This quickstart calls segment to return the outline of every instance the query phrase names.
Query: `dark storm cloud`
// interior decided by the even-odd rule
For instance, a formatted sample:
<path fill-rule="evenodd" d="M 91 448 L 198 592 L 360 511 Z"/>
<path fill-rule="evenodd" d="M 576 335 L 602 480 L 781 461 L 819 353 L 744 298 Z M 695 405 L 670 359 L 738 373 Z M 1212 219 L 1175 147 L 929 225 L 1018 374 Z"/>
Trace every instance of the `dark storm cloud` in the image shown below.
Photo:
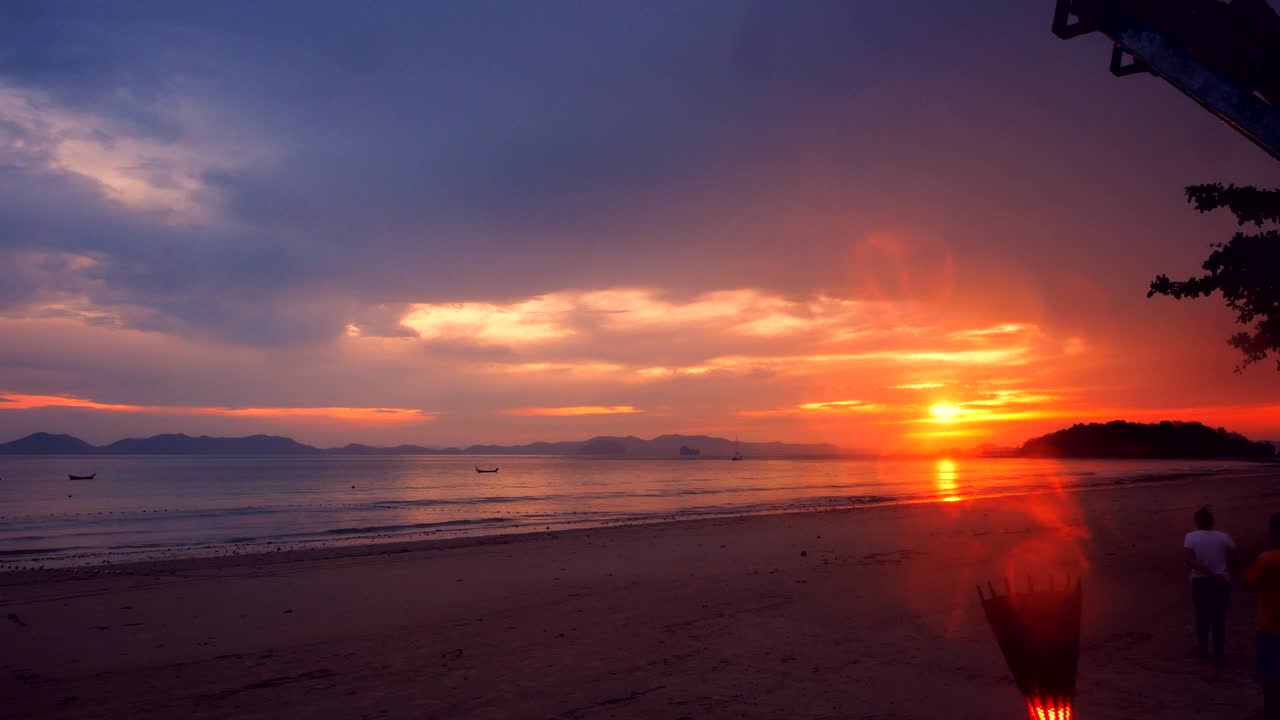
<path fill-rule="evenodd" d="M 442 17 L 435 12 L 420 20 L 396 13 L 374 20 L 383 44 L 353 67 L 331 68 L 317 94 L 288 93 L 287 105 L 263 96 L 265 121 L 289 128 L 280 134 L 287 160 L 267 171 L 252 169 L 210 177 L 233 216 L 253 223 L 305 223 L 410 245 L 422 242 L 424 232 L 452 230 L 461 225 L 493 233 L 536 235 L 551 230 L 611 227 L 618 216 L 669 202 L 670 197 L 743 172 L 756 160 L 758 142 L 787 115 L 795 86 L 761 60 L 739 63 L 756 46 L 767 57 L 772 49 L 759 30 L 742 33 L 756 16 L 788 15 L 778 9 L 731 5 L 682 5 L 641 11 L 623 6 L 503 5 Z M 820 34 L 791 39 L 851 49 L 849 20 L 834 6 L 807 12 Z M 856 93 L 855 66 L 847 57 L 827 57 L 825 65 L 843 69 L 844 82 L 826 89 L 845 94 Z"/>

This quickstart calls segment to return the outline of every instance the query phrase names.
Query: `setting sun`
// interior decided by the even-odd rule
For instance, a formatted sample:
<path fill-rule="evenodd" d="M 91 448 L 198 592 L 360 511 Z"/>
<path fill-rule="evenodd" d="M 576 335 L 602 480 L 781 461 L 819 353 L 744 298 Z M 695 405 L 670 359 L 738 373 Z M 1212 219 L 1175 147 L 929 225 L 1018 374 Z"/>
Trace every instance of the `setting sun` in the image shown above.
<path fill-rule="evenodd" d="M 965 412 L 964 409 L 952 404 L 936 404 L 930 407 L 930 413 L 937 422 L 945 422 L 954 421 Z"/>

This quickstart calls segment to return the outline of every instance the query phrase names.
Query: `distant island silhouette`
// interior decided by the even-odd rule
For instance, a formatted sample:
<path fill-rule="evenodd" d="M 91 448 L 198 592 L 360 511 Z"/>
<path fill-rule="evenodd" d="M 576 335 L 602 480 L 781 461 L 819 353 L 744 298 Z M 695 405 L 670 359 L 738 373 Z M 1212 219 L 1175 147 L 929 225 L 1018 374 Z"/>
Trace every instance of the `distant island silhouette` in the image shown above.
<path fill-rule="evenodd" d="M 633 436 L 618 437 L 600 436 L 580 441 L 542 442 L 520 445 L 477 444 L 464 447 L 430 447 L 415 445 L 380 447 L 354 443 L 335 448 L 321 448 L 301 443 L 287 437 L 264 435 L 241 437 L 218 437 L 164 434 L 143 438 L 128 438 L 101 446 L 95 446 L 71 435 L 38 432 L 0 446 L 0 454 L 45 455 L 51 454 L 178 455 L 266 455 L 530 455 L 652 458 L 657 457 L 728 458 L 734 451 L 734 442 L 728 439 L 698 435 L 663 435 L 647 440 Z M 762 442 L 741 444 L 742 451 L 748 458 L 871 457 L 873 453 L 829 444 L 809 444 Z"/>
<path fill-rule="evenodd" d="M 1076 424 L 1069 428 L 1029 440 L 1016 451 L 1019 457 L 1142 459 L 1155 458 L 1225 458 L 1268 459 L 1276 456 L 1276 447 L 1270 442 L 1254 442 L 1242 435 L 1219 428 L 1215 429 L 1198 422 L 1166 422 L 1143 424 L 1116 420 L 1105 423 Z"/>
<path fill-rule="evenodd" d="M 164 434 L 143 438 L 127 438 L 99 447 L 70 435 L 39 432 L 0 445 L 0 455 L 61 455 L 86 454 L 113 455 L 517 455 L 652 458 L 729 458 L 735 452 L 735 442 L 729 439 L 700 435 L 666 434 L 648 440 L 633 436 L 599 436 L 579 441 L 541 442 L 519 445 L 476 444 L 464 447 L 433 447 L 414 445 L 379 447 L 354 443 L 340 447 L 320 448 L 280 436 L 217 437 Z M 977 457 L 1166 459 L 1175 458 L 1219 458 L 1272 459 L 1278 448 L 1270 442 L 1254 442 L 1240 434 L 1194 422 L 1135 423 L 1117 420 L 1105 423 L 1081 424 L 1029 440 L 1017 447 L 1003 447 L 987 444 L 968 450 L 952 449 L 937 453 L 887 456 L 870 451 L 820 443 L 813 444 L 776 442 L 740 443 L 745 458 L 914 458 L 950 455 Z"/>

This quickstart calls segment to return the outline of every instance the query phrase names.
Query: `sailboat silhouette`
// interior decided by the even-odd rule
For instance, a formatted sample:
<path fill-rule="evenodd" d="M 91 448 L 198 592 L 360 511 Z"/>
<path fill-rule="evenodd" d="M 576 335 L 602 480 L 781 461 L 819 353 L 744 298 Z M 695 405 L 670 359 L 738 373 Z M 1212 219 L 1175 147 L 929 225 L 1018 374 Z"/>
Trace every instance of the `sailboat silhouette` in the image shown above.
<path fill-rule="evenodd" d="M 740 450 L 739 442 L 737 436 L 735 436 L 734 446 L 734 450 L 733 454 L 730 459 L 733 461 L 742 461 L 744 458 Z"/>

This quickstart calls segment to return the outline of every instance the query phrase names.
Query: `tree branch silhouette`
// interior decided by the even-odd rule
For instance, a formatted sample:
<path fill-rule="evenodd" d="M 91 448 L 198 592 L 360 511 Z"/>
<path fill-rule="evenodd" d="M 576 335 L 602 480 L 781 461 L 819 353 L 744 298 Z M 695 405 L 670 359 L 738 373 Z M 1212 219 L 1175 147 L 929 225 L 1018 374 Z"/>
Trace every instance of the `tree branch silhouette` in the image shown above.
<path fill-rule="evenodd" d="M 1273 228 L 1256 233 L 1237 232 L 1228 242 L 1211 244 L 1214 249 L 1202 266 L 1208 274 L 1174 282 L 1166 275 L 1160 274 L 1149 284 L 1148 299 L 1157 294 L 1170 296 L 1176 299 L 1202 297 L 1219 291 L 1229 307 L 1236 312 L 1236 322 L 1251 329 L 1231 335 L 1227 343 L 1243 353 L 1244 359 L 1237 372 L 1273 353 L 1280 355 L 1280 229 Z M 1250 223 L 1260 228 L 1267 224 L 1280 224 L 1280 190 L 1231 185 L 1207 184 L 1186 187 L 1187 200 L 1203 214 L 1223 207 L 1234 214 L 1240 227 Z"/>

